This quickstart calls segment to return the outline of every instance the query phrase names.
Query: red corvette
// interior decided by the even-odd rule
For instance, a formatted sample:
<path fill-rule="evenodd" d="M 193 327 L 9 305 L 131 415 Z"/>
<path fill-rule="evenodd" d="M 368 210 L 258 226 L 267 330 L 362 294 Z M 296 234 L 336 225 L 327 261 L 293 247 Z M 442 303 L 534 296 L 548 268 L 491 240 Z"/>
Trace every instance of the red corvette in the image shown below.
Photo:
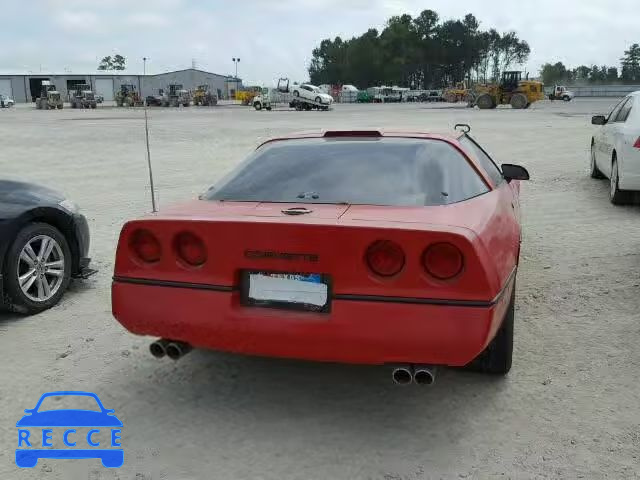
<path fill-rule="evenodd" d="M 524 167 L 507 164 L 499 168 L 467 132 L 452 138 L 423 133 L 396 133 L 372 131 L 329 131 L 268 141 L 224 179 L 196 200 L 124 224 L 118 243 L 112 289 L 112 308 L 115 318 L 131 333 L 160 337 L 150 346 L 153 355 L 179 358 L 194 347 L 257 355 L 349 363 L 396 365 L 393 375 L 397 383 L 432 383 L 434 365 L 465 366 L 488 373 L 507 374 L 512 362 L 515 287 L 521 237 L 519 218 L 519 181 L 530 178 Z"/>

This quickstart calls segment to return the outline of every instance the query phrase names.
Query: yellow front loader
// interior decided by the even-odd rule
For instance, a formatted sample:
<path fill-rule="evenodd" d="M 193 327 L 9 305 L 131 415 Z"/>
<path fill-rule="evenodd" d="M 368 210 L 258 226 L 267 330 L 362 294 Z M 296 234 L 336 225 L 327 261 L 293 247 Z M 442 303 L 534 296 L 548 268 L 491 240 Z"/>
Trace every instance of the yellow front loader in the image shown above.
<path fill-rule="evenodd" d="M 526 109 L 533 103 L 544 99 L 544 86 L 542 82 L 529 80 L 528 79 L 522 80 L 522 72 L 516 71 L 504 72 L 500 83 L 496 84 L 476 85 L 473 92 L 474 102 L 480 109 L 491 109 L 495 108 L 499 105 L 510 105 L 515 109 Z"/>

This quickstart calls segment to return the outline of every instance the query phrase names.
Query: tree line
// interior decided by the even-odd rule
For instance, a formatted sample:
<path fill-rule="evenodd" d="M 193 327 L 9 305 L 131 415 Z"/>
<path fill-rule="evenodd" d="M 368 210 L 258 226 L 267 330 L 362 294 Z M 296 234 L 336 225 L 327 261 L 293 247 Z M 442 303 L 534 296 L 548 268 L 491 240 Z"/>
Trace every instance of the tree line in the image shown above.
<path fill-rule="evenodd" d="M 463 81 L 496 81 L 504 71 L 527 60 L 530 53 L 530 46 L 513 31 L 501 33 L 495 29 L 481 30 L 479 22 L 473 14 L 467 14 L 463 19 L 442 21 L 434 10 L 424 10 L 415 18 L 407 14 L 390 18 L 381 32 L 374 28 L 357 37 L 344 40 L 340 37 L 322 40 L 312 53 L 312 59 L 308 71 L 312 84 L 354 84 L 361 88 L 384 85 L 394 85 L 413 88 L 437 88 Z"/>
<path fill-rule="evenodd" d="M 548 85 L 565 83 L 570 84 L 609 84 L 613 83 L 634 84 L 640 84 L 640 44 L 632 44 L 629 49 L 625 51 L 621 61 L 620 69 L 616 66 L 596 66 L 598 65 L 587 66 L 583 65 L 572 69 L 567 68 L 562 62 L 553 63 L 547 63 L 542 66 L 541 75 L 543 82 Z"/>

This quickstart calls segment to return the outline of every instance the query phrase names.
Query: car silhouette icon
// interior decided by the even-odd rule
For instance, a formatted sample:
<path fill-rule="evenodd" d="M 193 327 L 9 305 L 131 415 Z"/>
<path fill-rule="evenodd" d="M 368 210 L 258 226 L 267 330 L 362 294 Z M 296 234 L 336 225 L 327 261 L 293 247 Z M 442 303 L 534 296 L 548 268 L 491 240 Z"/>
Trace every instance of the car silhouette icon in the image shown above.
<path fill-rule="evenodd" d="M 64 436 L 65 446 L 75 446 L 76 442 L 70 444 L 67 440 L 67 433 L 75 432 L 74 427 L 89 427 L 96 428 L 87 435 L 87 442 L 93 446 L 91 439 L 91 432 L 99 432 L 100 428 L 111 429 L 112 439 L 111 444 L 113 448 L 16 448 L 16 466 L 24 468 L 31 468 L 35 466 L 40 458 L 59 459 L 76 459 L 99 458 L 105 468 L 116 468 L 122 466 L 124 459 L 123 448 L 115 441 L 120 438 L 120 428 L 124 425 L 114 414 L 114 410 L 105 408 L 96 393 L 77 391 L 58 391 L 43 394 L 34 408 L 25 410 L 26 415 L 19 420 L 16 425 L 19 429 L 19 447 L 24 443 L 30 446 L 29 435 L 35 427 L 69 427 Z M 46 397 L 59 397 L 61 396 L 91 397 L 95 399 L 100 411 L 80 409 L 61 409 L 38 411 Z M 44 429 L 42 444 L 51 437 L 45 437 Z"/>

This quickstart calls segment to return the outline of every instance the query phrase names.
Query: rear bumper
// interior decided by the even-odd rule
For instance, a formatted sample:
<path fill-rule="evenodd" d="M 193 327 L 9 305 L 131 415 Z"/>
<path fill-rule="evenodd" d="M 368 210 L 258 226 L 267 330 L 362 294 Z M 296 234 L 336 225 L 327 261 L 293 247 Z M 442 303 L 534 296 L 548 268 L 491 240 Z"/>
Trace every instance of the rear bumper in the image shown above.
<path fill-rule="evenodd" d="M 112 308 L 114 316 L 126 329 L 135 334 L 180 340 L 201 348 L 253 355 L 356 364 L 419 363 L 458 366 L 466 365 L 482 351 L 495 335 L 504 317 L 511 295 L 515 274 L 498 298 L 488 306 L 463 306 L 333 299 L 330 314 L 308 313 L 242 306 L 239 292 L 179 286 L 159 286 L 127 282 L 126 278 L 112 283 Z"/>

